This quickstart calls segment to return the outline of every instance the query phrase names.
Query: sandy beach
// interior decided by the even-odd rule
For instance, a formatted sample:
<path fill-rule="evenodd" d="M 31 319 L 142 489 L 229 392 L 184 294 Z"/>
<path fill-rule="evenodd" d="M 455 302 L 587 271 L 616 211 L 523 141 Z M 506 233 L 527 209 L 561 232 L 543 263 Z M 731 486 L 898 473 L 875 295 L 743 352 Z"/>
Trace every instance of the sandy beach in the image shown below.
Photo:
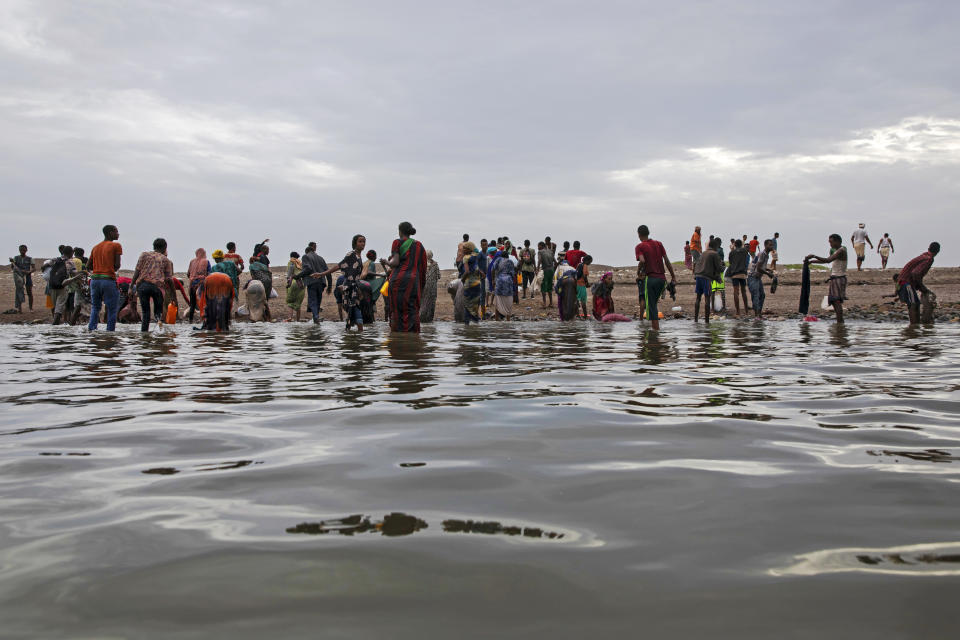
<path fill-rule="evenodd" d="M 903 304 L 888 296 L 894 292 L 892 277 L 896 270 L 866 269 L 862 271 L 851 270 L 848 275 L 847 302 L 845 306 L 847 319 L 901 322 L 906 321 L 906 310 Z M 960 322 L 960 267 L 934 267 L 924 280 L 927 286 L 936 293 L 938 305 L 936 315 L 937 322 Z M 779 287 L 775 294 L 769 293 L 769 282 L 765 279 L 767 290 L 764 315 L 772 319 L 799 318 L 797 311 L 801 272 L 799 268 L 778 267 Z M 634 278 L 635 268 L 593 265 L 591 282 L 605 271 L 614 271 L 615 278 L 614 300 L 617 312 L 632 317 L 637 317 L 640 312 Z M 668 320 L 674 318 L 692 318 L 695 297 L 693 275 L 682 267 L 677 267 L 677 300 L 661 300 L 660 309 Z M 0 323 L 42 323 L 51 321 L 50 311 L 44 307 L 44 280 L 36 273 L 34 279 L 35 309 L 21 314 L 1 313 Z M 556 307 L 544 308 L 538 293 L 534 298 L 521 299 L 514 307 L 515 320 L 529 321 L 556 320 Z M 451 297 L 445 293 L 446 283 L 457 277 L 454 269 L 443 269 L 441 273 L 435 321 L 453 321 L 453 307 Z M 285 267 L 272 268 L 279 297 L 269 301 L 274 321 L 285 321 L 291 313 L 285 302 Z M 820 303 L 827 290 L 825 269 L 812 272 L 811 312 L 824 319 L 832 319 L 833 312 L 820 309 Z M 13 307 L 14 283 L 10 265 L 0 266 L 0 308 L 6 311 Z M 324 295 L 321 317 L 326 321 L 338 321 L 336 302 L 333 295 Z M 731 316 L 733 307 L 732 287 L 728 286 L 726 298 Z M 383 320 L 383 299 L 377 303 L 377 320 Z M 304 301 L 301 317 L 304 321 L 309 318 Z M 121 275 L 132 276 L 131 270 L 121 270 Z M 241 277 L 241 284 L 250 278 L 245 272 Z M 186 274 L 179 271 L 176 277 L 186 280 Z M 682 312 L 671 312 L 673 307 L 680 307 Z"/>

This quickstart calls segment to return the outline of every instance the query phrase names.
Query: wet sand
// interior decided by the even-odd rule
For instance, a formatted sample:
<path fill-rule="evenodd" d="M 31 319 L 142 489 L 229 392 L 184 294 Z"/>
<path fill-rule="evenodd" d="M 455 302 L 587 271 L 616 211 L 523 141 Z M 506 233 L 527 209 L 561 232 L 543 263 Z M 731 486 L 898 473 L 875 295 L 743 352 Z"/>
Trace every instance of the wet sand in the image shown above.
<path fill-rule="evenodd" d="M 904 322 L 907 316 L 905 306 L 889 296 L 894 292 L 892 277 L 896 270 L 866 269 L 848 272 L 847 302 L 845 306 L 847 319 Z M 925 279 L 927 286 L 936 293 L 938 299 L 937 322 L 960 322 L 960 267 L 934 267 Z M 797 310 L 801 270 L 782 268 L 778 269 L 779 287 L 775 294 L 769 293 L 769 282 L 765 279 L 767 293 L 763 315 L 772 319 L 798 318 Z M 634 279 L 635 268 L 593 265 L 591 281 L 606 271 L 615 271 L 614 301 L 617 313 L 636 318 L 640 311 Z M 692 318 L 695 297 L 693 275 L 681 266 L 677 271 L 678 281 L 676 302 L 668 298 L 660 301 L 660 309 L 668 320 L 674 318 Z M 35 309 L 21 314 L 0 313 L 0 323 L 38 323 L 51 321 L 50 311 L 44 307 L 43 279 L 36 275 L 34 281 Z M 515 321 L 555 320 L 557 315 L 555 306 L 544 308 L 539 293 L 514 305 Z M 454 269 L 444 269 L 441 273 L 435 321 L 453 321 L 453 303 L 445 291 L 447 283 L 456 277 Z M 811 312 L 825 319 L 832 319 L 834 312 L 820 310 L 820 304 L 827 291 L 827 270 L 814 270 L 812 275 Z M 274 320 L 287 320 L 291 310 L 285 305 L 285 267 L 273 269 L 274 281 L 279 297 L 269 302 Z M 0 298 L 5 302 L 0 306 L 5 310 L 13 308 L 14 284 L 10 266 L 0 266 Z M 326 321 L 338 321 L 337 304 L 332 294 L 324 297 L 321 316 Z M 727 302 L 731 316 L 733 312 L 733 287 L 727 286 Z M 377 320 L 383 320 L 383 301 L 377 302 Z M 301 315 L 302 321 L 310 318 L 304 301 Z M 670 310 L 678 305 L 683 310 L 677 314 Z M 131 271 L 121 269 L 121 275 L 132 276 Z M 241 284 L 250 278 L 245 272 L 241 277 Z M 177 277 L 186 280 L 185 273 L 176 273 Z"/>

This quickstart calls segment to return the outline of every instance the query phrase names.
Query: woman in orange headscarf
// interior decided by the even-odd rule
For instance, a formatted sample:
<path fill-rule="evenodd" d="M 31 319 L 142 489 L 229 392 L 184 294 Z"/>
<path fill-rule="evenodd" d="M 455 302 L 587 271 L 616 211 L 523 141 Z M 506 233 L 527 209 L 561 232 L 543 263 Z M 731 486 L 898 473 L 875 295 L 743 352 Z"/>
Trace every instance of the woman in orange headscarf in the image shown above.
<path fill-rule="evenodd" d="M 205 308 L 202 329 L 216 331 L 227 331 L 232 310 L 232 306 L 235 295 L 235 290 L 230 276 L 224 273 L 214 272 L 207 276 L 204 281 L 201 305 Z"/>

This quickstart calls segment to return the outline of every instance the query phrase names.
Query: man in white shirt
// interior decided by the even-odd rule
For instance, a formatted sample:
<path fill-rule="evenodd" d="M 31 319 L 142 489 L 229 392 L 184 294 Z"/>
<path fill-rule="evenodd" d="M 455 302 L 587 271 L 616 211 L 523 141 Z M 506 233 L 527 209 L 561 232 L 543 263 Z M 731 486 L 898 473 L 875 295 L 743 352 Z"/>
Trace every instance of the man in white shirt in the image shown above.
<path fill-rule="evenodd" d="M 865 223 L 860 223 L 857 229 L 852 233 L 851 239 L 857 258 L 857 267 L 858 271 L 862 271 L 862 266 L 865 256 L 865 244 L 869 244 L 872 250 L 874 247 L 865 229 Z"/>

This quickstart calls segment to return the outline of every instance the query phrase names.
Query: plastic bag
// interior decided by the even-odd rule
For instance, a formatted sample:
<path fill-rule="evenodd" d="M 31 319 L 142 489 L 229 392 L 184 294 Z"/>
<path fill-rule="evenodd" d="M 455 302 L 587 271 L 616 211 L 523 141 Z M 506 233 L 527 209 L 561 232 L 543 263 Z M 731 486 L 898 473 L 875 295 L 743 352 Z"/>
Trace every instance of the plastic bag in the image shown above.
<path fill-rule="evenodd" d="M 249 316 L 249 311 L 246 305 L 242 305 L 236 309 L 236 314 L 239 316 Z"/>
<path fill-rule="evenodd" d="M 279 296 L 275 288 L 271 288 L 271 291 L 269 297 L 271 299 L 276 298 L 280 297 Z"/>
<path fill-rule="evenodd" d="M 826 295 L 822 298 L 821 309 L 826 310 L 830 310 L 831 306 L 829 302 L 829 297 L 830 296 Z"/>
<path fill-rule="evenodd" d="M 386 280 L 380 290 L 381 295 L 385 296 L 386 297 L 388 296 L 389 288 L 389 280 Z"/>
<path fill-rule="evenodd" d="M 721 298 L 719 295 L 713 295 L 713 308 L 714 312 L 719 312 L 722 310 L 723 306 Z"/>

